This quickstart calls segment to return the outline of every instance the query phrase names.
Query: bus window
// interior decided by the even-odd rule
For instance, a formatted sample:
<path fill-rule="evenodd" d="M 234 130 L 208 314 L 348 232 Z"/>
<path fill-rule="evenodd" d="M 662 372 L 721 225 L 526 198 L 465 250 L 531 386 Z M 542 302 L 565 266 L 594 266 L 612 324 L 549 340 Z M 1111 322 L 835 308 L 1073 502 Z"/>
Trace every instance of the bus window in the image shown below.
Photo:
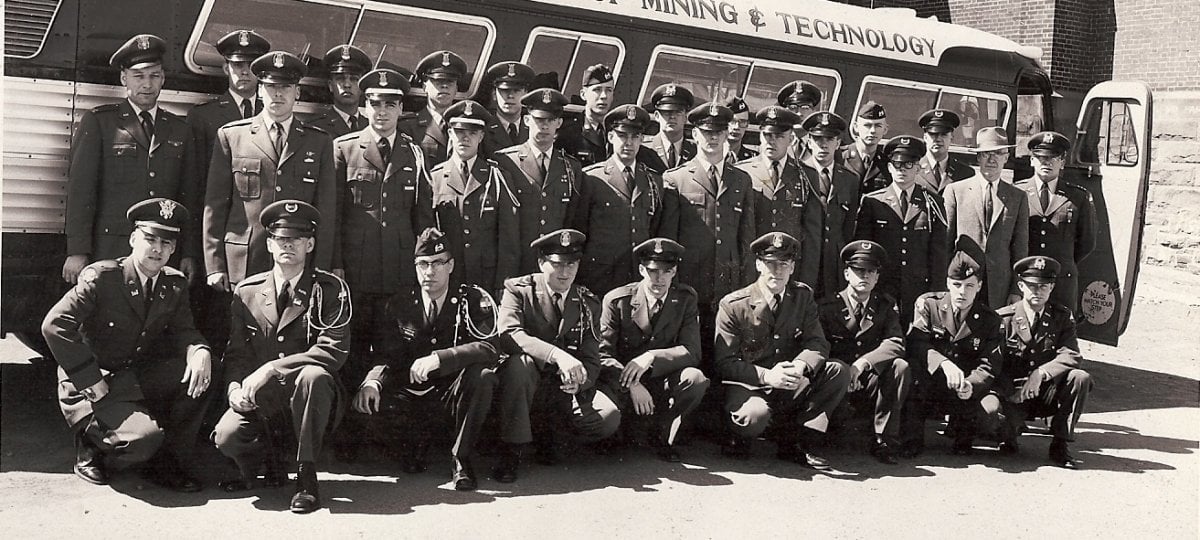
<path fill-rule="evenodd" d="M 971 93 L 948 91 L 944 91 L 937 107 L 954 111 L 960 116 L 960 127 L 953 133 L 952 145 L 968 147 L 976 147 L 975 134 L 982 128 L 998 126 L 1003 127 L 1007 113 L 1008 104 L 1004 101 Z"/>
<path fill-rule="evenodd" d="M 1032 136 L 1044 129 L 1043 106 L 1043 94 L 1023 94 L 1018 96 L 1016 111 L 1016 155 L 1020 157 L 1029 155 L 1027 143 Z"/>
<path fill-rule="evenodd" d="M 750 77 L 749 83 L 743 97 L 750 111 L 757 111 L 764 107 L 776 104 L 779 90 L 788 83 L 798 80 L 805 80 L 817 86 L 822 91 L 822 101 L 816 110 L 829 110 L 836 99 L 840 84 L 840 79 L 835 71 L 830 71 L 819 68 L 804 68 L 797 66 L 774 65 L 765 63 L 755 62 Z"/>
<path fill-rule="evenodd" d="M 885 83 L 881 82 L 869 82 L 870 77 L 866 77 L 864 81 L 861 97 L 855 107 L 855 111 L 864 102 L 872 100 L 886 108 L 889 135 L 893 136 L 902 134 L 919 135 L 920 131 L 918 124 L 919 117 L 926 111 L 932 109 L 937 102 L 937 93 L 935 89 L 919 87 L 914 83 L 907 84 L 900 82 Z"/>
<path fill-rule="evenodd" d="M 574 102 L 583 103 L 577 97 L 582 85 L 582 77 L 585 70 L 592 65 L 601 64 L 609 66 L 615 73 L 619 73 L 624 54 L 624 44 L 616 38 L 551 28 L 536 28 L 530 35 L 522 61 L 537 72 L 536 87 L 553 87 L 560 90 Z"/>
<path fill-rule="evenodd" d="M 1093 106 L 1086 114 L 1084 124 L 1085 128 L 1076 146 L 1077 161 L 1082 164 L 1099 165 L 1103 155 L 1104 165 L 1133 167 L 1139 164 L 1139 147 L 1128 104 L 1121 102 L 1115 102 L 1096 100 Z"/>
<path fill-rule="evenodd" d="M 223 59 L 215 48 L 216 41 L 230 32 L 241 29 L 254 29 L 265 37 L 272 45 L 272 49 L 291 52 L 303 59 L 310 69 L 320 66 L 321 60 L 326 51 L 336 45 L 344 44 L 350 37 L 359 14 L 359 8 L 341 5 L 311 3 L 288 0 L 210 0 L 204 6 L 184 57 L 193 71 L 213 75 L 222 75 Z M 307 84 L 316 82 L 305 80 Z"/>
<path fill-rule="evenodd" d="M 890 134 L 920 134 L 919 117 L 932 108 L 942 108 L 954 111 L 960 118 L 960 127 L 955 132 L 950 145 L 962 151 L 975 146 L 975 135 L 981 128 L 1006 125 L 1010 108 L 1009 98 L 1002 94 L 967 89 L 944 87 L 933 84 L 871 76 L 866 76 L 864 80 L 861 94 L 855 109 L 868 100 L 873 100 L 886 108 Z"/>
<path fill-rule="evenodd" d="M 486 67 L 481 64 L 489 55 L 496 31 L 489 19 L 399 6 L 372 5 L 365 11 L 354 35 L 353 44 L 363 49 L 376 64 L 381 60 L 412 70 L 420 60 L 430 53 L 440 50 L 452 50 L 463 58 L 469 69 L 467 77 L 459 82 L 459 92 L 473 91 L 477 76 Z M 423 93 L 417 87 L 414 94 Z"/>
<path fill-rule="evenodd" d="M 740 93 L 747 79 L 749 65 L 714 57 L 703 57 L 671 53 L 663 53 L 655 56 L 640 102 L 648 103 L 653 90 L 662 84 L 673 83 L 687 88 L 694 94 L 696 105 L 716 99 L 721 101 L 731 95 Z"/>

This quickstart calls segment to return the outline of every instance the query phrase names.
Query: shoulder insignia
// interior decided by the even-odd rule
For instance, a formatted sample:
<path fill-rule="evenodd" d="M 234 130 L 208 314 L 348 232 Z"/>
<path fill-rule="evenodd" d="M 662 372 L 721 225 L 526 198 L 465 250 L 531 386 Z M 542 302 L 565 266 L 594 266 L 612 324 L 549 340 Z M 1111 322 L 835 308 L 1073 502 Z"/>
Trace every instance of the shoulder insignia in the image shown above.
<path fill-rule="evenodd" d="M 582 171 L 585 173 L 590 173 L 595 170 L 600 170 L 605 168 L 605 162 L 598 162 L 583 168 Z"/>
<path fill-rule="evenodd" d="M 120 263 L 114 260 L 102 260 L 93 263 L 85 267 L 80 273 L 78 279 L 79 283 L 93 283 L 103 273 L 121 269 Z"/>
<path fill-rule="evenodd" d="M 225 124 L 219 129 L 226 129 L 234 127 L 247 126 L 253 123 L 253 118 L 247 118 L 233 121 Z"/>
<path fill-rule="evenodd" d="M 237 284 L 239 289 L 245 286 L 264 283 L 270 275 L 270 271 L 267 271 L 247 277 Z"/>
<path fill-rule="evenodd" d="M 185 277 L 185 274 L 181 271 L 173 267 L 168 266 L 164 266 L 162 269 L 162 273 L 167 276 L 176 277 Z"/>
<path fill-rule="evenodd" d="M 301 130 L 306 128 L 319 133 L 328 134 L 328 132 L 322 128 L 315 125 L 302 123 L 298 126 Z"/>
<path fill-rule="evenodd" d="M 1014 305 L 1009 305 L 1003 307 L 996 311 L 996 314 L 1002 317 L 1010 317 L 1014 315 L 1016 310 Z"/>
<path fill-rule="evenodd" d="M 120 108 L 120 103 L 111 103 L 97 106 L 92 109 L 92 113 L 100 113 L 116 111 Z"/>
<path fill-rule="evenodd" d="M 792 286 L 798 289 L 807 291 L 812 292 L 812 288 L 807 284 L 803 282 L 797 281 L 793 281 Z"/>
<path fill-rule="evenodd" d="M 352 132 L 340 136 L 334 139 L 334 143 L 340 143 L 346 141 L 357 140 L 362 132 Z"/>

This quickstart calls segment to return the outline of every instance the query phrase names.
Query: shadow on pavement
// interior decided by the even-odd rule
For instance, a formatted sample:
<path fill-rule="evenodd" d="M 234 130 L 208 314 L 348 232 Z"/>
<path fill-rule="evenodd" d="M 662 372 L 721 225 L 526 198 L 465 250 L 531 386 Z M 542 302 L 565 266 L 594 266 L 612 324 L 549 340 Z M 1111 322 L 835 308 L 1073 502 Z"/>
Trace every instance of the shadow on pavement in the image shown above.
<path fill-rule="evenodd" d="M 1092 375 L 1095 386 L 1089 397 L 1088 409 L 1084 414 L 1183 407 L 1200 407 L 1200 381 L 1182 376 L 1151 371 L 1099 361 L 1087 361 L 1083 367 Z"/>

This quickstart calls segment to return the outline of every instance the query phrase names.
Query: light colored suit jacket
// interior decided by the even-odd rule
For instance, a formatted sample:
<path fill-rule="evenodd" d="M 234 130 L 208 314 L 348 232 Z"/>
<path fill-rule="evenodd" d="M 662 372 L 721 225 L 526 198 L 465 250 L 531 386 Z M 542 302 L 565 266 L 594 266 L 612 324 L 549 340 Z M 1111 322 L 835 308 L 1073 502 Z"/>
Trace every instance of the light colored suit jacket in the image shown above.
<path fill-rule="evenodd" d="M 983 251 L 988 304 L 993 309 L 998 309 L 1008 304 L 1007 299 L 1008 294 L 1018 294 L 1012 274 L 1012 264 L 1028 255 L 1029 208 L 1023 191 L 1010 184 L 997 180 L 993 197 L 993 215 L 990 223 L 985 223 L 984 201 L 985 181 L 981 174 L 966 180 L 949 184 L 943 193 L 947 222 L 947 240 L 949 244 L 949 252 L 953 252 L 959 236 L 965 236 L 976 242 Z"/>

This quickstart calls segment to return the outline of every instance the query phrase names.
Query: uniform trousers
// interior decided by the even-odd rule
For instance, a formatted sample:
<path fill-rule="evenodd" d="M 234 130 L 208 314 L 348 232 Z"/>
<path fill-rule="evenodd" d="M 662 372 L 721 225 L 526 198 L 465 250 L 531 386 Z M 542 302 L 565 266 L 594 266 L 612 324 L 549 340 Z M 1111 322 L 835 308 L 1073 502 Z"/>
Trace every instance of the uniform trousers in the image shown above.
<path fill-rule="evenodd" d="M 1034 417 L 1051 417 L 1050 429 L 1054 438 L 1073 442 L 1075 429 L 1093 383 L 1089 373 L 1080 369 L 1072 369 L 1058 377 L 1042 383 L 1038 397 L 1021 403 L 1005 399 L 1003 405 L 1003 414 L 1006 425 L 1001 429 L 1008 429 L 1006 435 L 1014 438 L 1022 432 L 1027 418 Z"/>
<path fill-rule="evenodd" d="M 931 415 L 949 415 L 949 425 L 952 429 L 956 444 L 968 444 L 979 432 L 994 432 L 1000 425 L 1000 399 L 993 391 L 977 393 L 966 399 L 960 399 L 954 390 L 947 388 L 944 373 L 940 369 L 933 374 L 920 377 L 915 381 L 902 413 L 901 428 L 901 441 L 903 445 L 918 449 L 924 448 L 924 420 Z M 928 373 L 917 369 L 921 373 Z"/>
<path fill-rule="evenodd" d="M 377 318 L 387 317 L 387 305 L 391 295 L 387 293 L 356 293 L 351 286 L 351 296 L 354 312 L 351 324 L 351 336 L 349 353 L 346 362 L 339 371 L 340 378 L 350 385 L 356 385 L 362 382 L 371 368 L 373 361 L 372 349 L 380 352 L 385 336 L 377 336 Z"/>
<path fill-rule="evenodd" d="M 619 409 L 608 396 L 592 387 L 572 395 L 560 390 L 561 380 L 558 370 L 552 365 L 538 366 L 536 361 L 527 355 L 511 355 L 499 368 L 500 388 L 499 406 L 502 442 L 513 444 L 524 444 L 534 441 L 536 433 L 538 439 L 543 442 L 552 439 L 555 433 L 568 426 L 585 442 L 597 441 L 611 436 L 619 427 L 621 416 Z"/>
<path fill-rule="evenodd" d="M 652 423 L 654 430 L 651 434 L 656 444 L 675 445 L 682 424 L 683 418 L 700 404 L 710 384 L 710 380 L 696 367 L 685 367 L 674 372 L 658 377 L 643 375 L 641 381 L 651 395 L 654 405 L 654 413 L 648 418 Z M 603 390 L 619 407 L 629 424 L 637 423 L 648 417 L 637 414 L 628 390 L 620 386 L 619 379 L 621 370 L 610 366 L 604 366 L 601 371 L 600 379 Z"/>
<path fill-rule="evenodd" d="M 824 368 L 812 376 L 809 383 L 793 391 L 776 389 L 754 390 L 735 384 L 726 384 L 724 412 L 732 433 L 738 437 L 751 439 L 760 436 L 770 424 L 777 426 L 779 438 L 788 439 L 798 437 L 802 426 L 822 413 L 831 414 L 846 394 L 849 382 L 849 370 L 845 363 L 831 359 L 824 364 Z M 787 429 L 794 426 L 795 430 Z"/>
<path fill-rule="evenodd" d="M 897 442 L 900 430 L 901 410 L 907 398 L 911 385 L 911 377 L 908 363 L 904 359 L 896 358 L 891 361 L 882 363 L 876 367 L 874 371 L 865 371 L 860 374 L 861 388 L 853 392 L 848 392 L 834 415 L 837 420 L 861 418 L 866 411 L 872 411 L 873 431 L 877 439 L 887 442 Z"/>

